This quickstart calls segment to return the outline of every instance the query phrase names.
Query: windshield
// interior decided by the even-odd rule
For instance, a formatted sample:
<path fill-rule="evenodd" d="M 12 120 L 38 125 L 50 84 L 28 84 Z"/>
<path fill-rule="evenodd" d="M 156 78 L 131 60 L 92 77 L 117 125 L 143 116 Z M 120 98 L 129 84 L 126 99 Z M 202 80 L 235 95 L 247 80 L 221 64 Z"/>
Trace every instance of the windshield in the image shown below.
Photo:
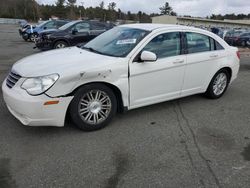
<path fill-rule="evenodd" d="M 65 30 L 73 25 L 79 21 L 73 21 L 71 22 L 70 22 L 60 27 L 59 30 Z"/>
<path fill-rule="evenodd" d="M 51 21 L 50 20 L 48 21 L 43 22 L 36 26 L 37 27 L 41 27 L 47 23 Z"/>
<path fill-rule="evenodd" d="M 236 31 L 234 34 L 234 36 L 238 37 L 239 36 L 244 32 L 241 31 Z"/>
<path fill-rule="evenodd" d="M 128 56 L 129 52 L 150 32 L 145 30 L 132 28 L 122 27 L 116 27 L 102 34 L 88 43 L 83 47 L 81 48 L 86 49 L 91 49 L 91 51 L 99 53 L 105 55 L 119 57 L 123 57 Z"/>

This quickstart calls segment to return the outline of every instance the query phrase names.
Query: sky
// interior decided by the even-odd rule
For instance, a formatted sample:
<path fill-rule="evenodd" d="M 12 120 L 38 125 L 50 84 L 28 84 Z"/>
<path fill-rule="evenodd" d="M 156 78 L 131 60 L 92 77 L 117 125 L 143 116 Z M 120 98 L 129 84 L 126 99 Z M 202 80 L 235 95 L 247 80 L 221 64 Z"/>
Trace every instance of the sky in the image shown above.
<path fill-rule="evenodd" d="M 250 0 L 167 0 L 175 12 L 179 15 L 188 15 L 202 17 L 210 16 L 212 14 L 223 14 L 232 13 L 239 14 L 241 13 L 246 14 L 250 14 Z M 116 2 L 118 7 L 124 12 L 130 11 L 134 13 L 138 12 L 140 10 L 147 13 L 159 13 L 159 8 L 165 4 L 166 0 L 104 0 L 106 7 L 109 2 Z M 77 4 L 80 5 L 82 4 L 86 7 L 92 6 L 94 7 L 99 5 L 102 0 L 77 0 Z M 40 3 L 47 4 L 52 4 L 56 2 L 56 0 L 36 0 Z"/>

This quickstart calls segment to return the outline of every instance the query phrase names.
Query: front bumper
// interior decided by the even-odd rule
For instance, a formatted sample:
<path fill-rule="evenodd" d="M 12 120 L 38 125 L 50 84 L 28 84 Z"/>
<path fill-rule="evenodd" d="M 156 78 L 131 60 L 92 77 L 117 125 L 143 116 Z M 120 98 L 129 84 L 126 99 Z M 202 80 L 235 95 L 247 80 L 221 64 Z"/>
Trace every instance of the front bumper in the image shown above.
<path fill-rule="evenodd" d="M 2 85 L 3 97 L 6 104 L 9 110 L 22 124 L 32 126 L 52 126 L 63 127 L 67 110 L 68 107 L 73 97 L 69 97 L 51 98 L 46 95 L 33 96 L 29 95 L 26 91 L 20 88 L 20 83 L 22 83 L 21 78 L 12 89 L 11 89 L 6 86 L 6 79 Z M 48 101 L 54 101 L 56 100 L 60 102 L 55 105 L 51 105 L 45 106 L 44 103 Z"/>
<path fill-rule="evenodd" d="M 40 38 L 37 38 L 35 41 L 35 46 L 39 49 L 44 50 L 48 50 L 53 48 L 52 42 L 47 40 L 44 40 Z"/>
<path fill-rule="evenodd" d="M 24 35 L 23 34 L 23 33 L 22 29 L 19 29 L 18 31 L 20 36 Z"/>

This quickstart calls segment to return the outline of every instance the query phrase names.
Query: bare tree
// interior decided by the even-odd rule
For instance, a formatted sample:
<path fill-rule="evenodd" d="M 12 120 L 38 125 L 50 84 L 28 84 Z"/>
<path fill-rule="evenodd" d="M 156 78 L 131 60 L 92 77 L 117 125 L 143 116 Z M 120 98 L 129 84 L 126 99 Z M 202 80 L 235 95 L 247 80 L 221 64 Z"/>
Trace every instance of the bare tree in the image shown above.
<path fill-rule="evenodd" d="M 103 10 L 105 6 L 104 1 L 102 1 L 99 5 L 99 7 Z"/>
<path fill-rule="evenodd" d="M 75 2 L 76 4 L 76 0 L 67 0 L 68 7 L 69 5 L 70 7 L 70 13 L 69 17 L 72 19 L 76 18 L 75 17 L 74 8 Z"/>
<path fill-rule="evenodd" d="M 108 4 L 108 10 L 114 11 L 116 7 L 116 3 L 114 2 L 112 2 Z"/>

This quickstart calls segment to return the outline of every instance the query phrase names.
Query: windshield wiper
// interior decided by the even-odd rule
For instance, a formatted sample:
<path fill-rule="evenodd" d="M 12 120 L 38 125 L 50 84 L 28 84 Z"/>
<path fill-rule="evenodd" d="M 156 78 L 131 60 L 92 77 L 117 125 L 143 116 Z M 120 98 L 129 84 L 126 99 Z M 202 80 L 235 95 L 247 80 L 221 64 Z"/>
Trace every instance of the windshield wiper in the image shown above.
<path fill-rule="evenodd" d="M 119 56 L 114 55 L 101 52 L 96 50 L 91 47 L 86 47 L 85 46 L 81 47 L 81 48 L 95 53 L 107 56 L 116 57 L 121 57 Z"/>
<path fill-rule="evenodd" d="M 90 47 L 86 47 L 84 46 L 80 48 L 85 49 L 98 54 L 105 55 L 106 55 L 106 54 L 98 51 Z"/>

